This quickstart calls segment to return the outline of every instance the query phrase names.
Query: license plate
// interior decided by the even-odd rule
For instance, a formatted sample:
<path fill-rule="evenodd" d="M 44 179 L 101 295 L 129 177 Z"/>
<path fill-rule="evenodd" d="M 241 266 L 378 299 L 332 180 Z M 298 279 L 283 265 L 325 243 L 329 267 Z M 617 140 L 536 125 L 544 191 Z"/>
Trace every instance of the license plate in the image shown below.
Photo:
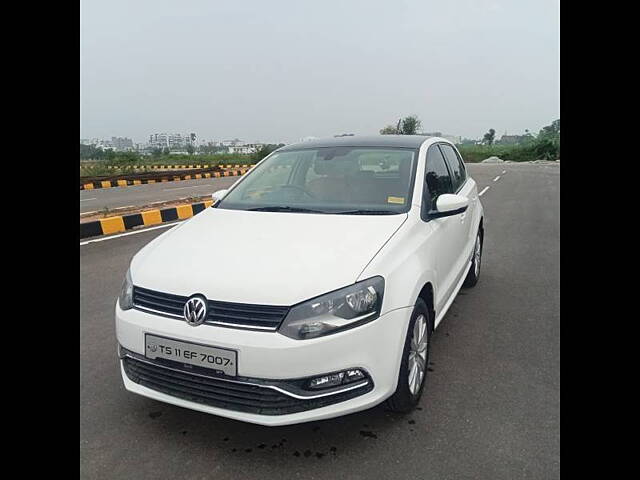
<path fill-rule="evenodd" d="M 237 352 L 232 350 L 225 349 L 217 347 L 212 347 L 191 343 L 174 340 L 149 334 L 145 334 L 145 356 L 149 359 L 155 359 L 160 358 L 197 366 L 219 371 L 230 376 L 237 376 Z"/>

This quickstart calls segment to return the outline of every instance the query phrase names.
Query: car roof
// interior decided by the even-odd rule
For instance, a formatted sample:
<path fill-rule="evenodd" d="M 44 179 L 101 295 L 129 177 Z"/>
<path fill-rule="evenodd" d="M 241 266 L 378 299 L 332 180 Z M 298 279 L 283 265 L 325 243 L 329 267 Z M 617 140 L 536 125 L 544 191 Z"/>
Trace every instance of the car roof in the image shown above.
<path fill-rule="evenodd" d="M 426 140 L 434 137 L 423 135 L 377 135 L 375 136 L 349 136 L 321 138 L 305 141 L 285 146 L 278 150 L 281 151 L 307 149 L 342 146 L 355 147 L 384 147 L 407 148 L 415 149 L 420 147 Z"/>

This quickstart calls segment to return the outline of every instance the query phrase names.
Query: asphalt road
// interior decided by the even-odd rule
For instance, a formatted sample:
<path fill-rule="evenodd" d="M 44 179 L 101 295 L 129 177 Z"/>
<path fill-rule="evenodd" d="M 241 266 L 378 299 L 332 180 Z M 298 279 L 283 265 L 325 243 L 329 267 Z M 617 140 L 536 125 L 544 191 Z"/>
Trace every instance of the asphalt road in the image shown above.
<path fill-rule="evenodd" d="M 81 479 L 266 479 L 274 478 L 359 479 L 419 478 L 424 479 L 552 479 L 560 477 L 560 428 L 559 203 L 560 165 L 471 165 L 469 169 L 481 188 L 491 186 L 481 198 L 485 208 L 485 245 L 481 278 L 475 289 L 462 290 L 433 336 L 428 384 L 418 410 L 405 416 L 388 413 L 382 406 L 341 418 L 293 426 L 269 428 L 238 422 L 164 404 L 124 391 L 116 357 L 113 306 L 131 256 L 164 229 L 130 235 L 81 246 L 80 331 L 81 384 L 80 449 Z"/>
<path fill-rule="evenodd" d="M 119 207 L 148 205 L 154 202 L 175 200 L 188 197 L 209 195 L 218 190 L 228 188 L 241 177 L 226 177 L 206 179 L 188 180 L 141 185 L 125 187 L 118 187 L 90 190 L 80 190 L 80 213 L 99 211 L 107 208 L 111 209 Z"/>

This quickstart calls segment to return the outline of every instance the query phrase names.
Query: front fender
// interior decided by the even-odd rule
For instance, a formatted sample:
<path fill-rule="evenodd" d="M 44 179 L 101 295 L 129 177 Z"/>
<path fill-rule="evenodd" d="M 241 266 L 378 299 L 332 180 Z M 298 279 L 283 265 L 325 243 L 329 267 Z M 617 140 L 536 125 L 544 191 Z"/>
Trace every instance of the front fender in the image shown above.
<path fill-rule="evenodd" d="M 407 220 L 399 230 L 376 255 L 357 278 L 364 279 L 379 275 L 385 277 L 385 291 L 381 315 L 399 308 L 413 307 L 421 291 L 425 284 L 431 283 L 435 299 L 437 295 L 437 279 L 435 266 L 424 255 L 420 256 L 415 253 L 420 251 L 429 240 L 432 229 L 431 225 L 420 220 L 420 207 L 413 207 Z"/>

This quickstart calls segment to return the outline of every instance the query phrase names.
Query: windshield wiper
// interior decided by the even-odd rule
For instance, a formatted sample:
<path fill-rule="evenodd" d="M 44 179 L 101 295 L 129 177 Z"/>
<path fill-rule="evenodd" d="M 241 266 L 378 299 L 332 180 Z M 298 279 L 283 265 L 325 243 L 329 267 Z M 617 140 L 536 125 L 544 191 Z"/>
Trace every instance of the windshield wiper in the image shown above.
<path fill-rule="evenodd" d="M 385 210 L 376 210 L 361 209 L 357 210 L 353 210 L 343 211 L 330 212 L 334 214 L 355 215 L 385 215 L 396 214 L 400 212 L 396 212 Z"/>
<path fill-rule="evenodd" d="M 397 212 L 386 210 L 362 209 L 355 210 L 335 211 L 330 211 L 311 209 L 301 207 L 283 206 L 279 206 L 267 206 L 250 208 L 246 211 L 283 212 L 314 213 L 348 215 L 386 215 L 397 214 Z"/>
<path fill-rule="evenodd" d="M 327 213 L 326 211 L 310 209 L 300 207 L 282 206 L 265 206 L 263 207 L 248 208 L 247 211 L 253 211 L 276 212 L 288 212 L 311 213 Z"/>

